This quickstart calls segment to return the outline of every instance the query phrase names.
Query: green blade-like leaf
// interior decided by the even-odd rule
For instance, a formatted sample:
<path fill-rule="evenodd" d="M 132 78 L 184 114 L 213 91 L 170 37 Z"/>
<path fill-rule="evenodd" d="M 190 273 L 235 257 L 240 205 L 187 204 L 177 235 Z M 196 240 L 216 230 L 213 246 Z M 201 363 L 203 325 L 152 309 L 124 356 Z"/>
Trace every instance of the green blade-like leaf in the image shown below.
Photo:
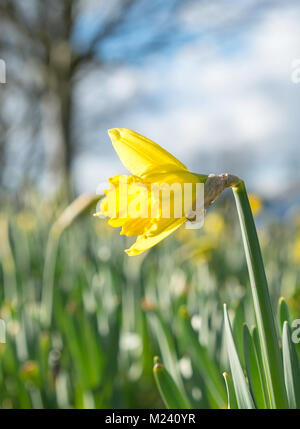
<path fill-rule="evenodd" d="M 232 329 L 234 340 L 235 338 L 235 343 L 238 354 L 240 360 L 242 365 L 244 366 L 245 362 L 244 363 L 243 341 L 243 325 L 245 320 L 244 301 L 245 300 L 241 299 L 235 310 L 234 317 L 232 325 Z"/>
<path fill-rule="evenodd" d="M 262 354 L 260 346 L 259 337 L 258 331 L 256 326 L 253 326 L 252 331 L 252 337 L 258 361 L 258 362 L 263 389 L 265 402 L 268 409 L 270 408 L 270 392 L 267 384 L 267 380 L 264 367 L 263 362 Z"/>
<path fill-rule="evenodd" d="M 294 345 L 291 338 L 291 331 L 287 321 L 285 321 L 283 325 L 282 344 L 283 358 L 284 372 L 285 382 L 289 404 L 289 408 L 294 408 L 292 409 L 300 408 L 300 375 L 298 358 L 296 352 Z"/>
<path fill-rule="evenodd" d="M 248 387 L 243 371 L 237 352 L 233 337 L 230 323 L 227 311 L 226 304 L 224 304 L 225 334 L 227 349 L 232 376 L 238 405 L 240 409 L 254 409 L 255 406 Z"/>
<path fill-rule="evenodd" d="M 286 302 L 284 298 L 282 296 L 279 300 L 278 311 L 279 322 L 280 328 L 281 333 L 282 332 L 284 323 L 286 320 L 289 324 L 290 323 L 289 310 Z"/>
<path fill-rule="evenodd" d="M 177 385 L 169 373 L 161 363 L 155 363 L 153 370 L 155 380 L 161 396 L 165 404 L 168 409 L 187 409 L 191 408 L 191 407 L 187 400 L 180 391 Z"/>
<path fill-rule="evenodd" d="M 264 396 L 264 392 L 261 375 L 260 374 L 259 364 L 253 340 L 249 331 L 248 326 L 244 323 L 243 332 L 244 346 L 245 362 L 250 388 L 253 397 L 258 408 L 263 409 L 267 408 Z"/>
<path fill-rule="evenodd" d="M 179 371 L 177 363 L 177 355 L 174 342 L 174 339 L 169 329 L 167 323 L 163 319 L 161 315 L 157 312 L 148 313 L 148 317 L 152 327 L 153 331 L 158 343 L 163 362 L 174 380 L 184 394 L 184 388 L 180 372 Z"/>
<path fill-rule="evenodd" d="M 270 393 L 272 408 L 286 408 L 288 403 L 284 380 L 282 358 L 278 342 L 278 338 L 272 306 L 259 242 L 255 225 L 245 185 L 243 181 L 239 181 L 239 183 L 233 187 L 240 223 L 246 258 L 249 274 L 255 313 L 257 323 L 263 358 L 264 366 L 266 370 L 266 376 Z"/>
<path fill-rule="evenodd" d="M 206 347 L 200 344 L 197 334 L 191 324 L 190 318 L 185 307 L 180 308 L 182 335 L 181 336 L 185 346 L 189 352 L 192 360 L 195 366 L 199 370 L 207 388 L 219 408 L 223 407 L 226 403 L 226 391 L 224 387 L 224 383 L 220 374 L 220 372 L 214 360 L 210 355 Z"/>
<path fill-rule="evenodd" d="M 228 409 L 238 409 L 238 406 L 236 397 L 233 383 L 232 378 L 226 371 L 225 373 L 224 371 L 223 376 L 225 380 L 226 387 L 228 400 Z"/>

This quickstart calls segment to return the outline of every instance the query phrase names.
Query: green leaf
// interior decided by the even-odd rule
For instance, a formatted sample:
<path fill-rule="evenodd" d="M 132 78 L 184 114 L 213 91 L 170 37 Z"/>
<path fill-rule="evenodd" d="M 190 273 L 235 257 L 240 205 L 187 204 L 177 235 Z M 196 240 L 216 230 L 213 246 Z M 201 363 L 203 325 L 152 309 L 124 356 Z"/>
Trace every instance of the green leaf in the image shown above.
<path fill-rule="evenodd" d="M 223 376 L 225 380 L 226 387 L 228 400 L 228 409 L 238 409 L 238 406 L 236 397 L 233 383 L 232 378 L 226 371 L 225 373 L 224 371 Z"/>
<path fill-rule="evenodd" d="M 282 333 L 284 321 L 285 322 L 286 320 L 289 324 L 290 323 L 289 310 L 286 302 L 284 298 L 282 296 L 279 300 L 278 311 L 279 320 L 280 330 Z"/>
<path fill-rule="evenodd" d="M 206 347 L 201 344 L 197 335 L 191 324 L 190 318 L 185 307 L 181 307 L 180 312 L 182 327 L 181 337 L 187 349 L 196 368 L 198 368 L 205 383 L 207 389 L 211 397 L 215 400 L 216 404 L 221 409 L 226 403 L 226 392 L 220 371 Z"/>
<path fill-rule="evenodd" d="M 244 299 L 241 299 L 235 310 L 234 317 L 232 325 L 233 337 L 234 337 L 236 346 L 240 361 L 241 361 L 242 365 L 244 365 L 243 340 L 243 326 L 245 318 L 244 303 Z"/>
<path fill-rule="evenodd" d="M 234 387 L 238 405 L 239 409 L 254 409 L 255 406 L 248 387 L 239 358 L 237 352 L 233 337 L 230 323 L 227 311 L 226 304 L 224 304 L 225 334 L 227 349 L 231 371 L 232 374 Z"/>
<path fill-rule="evenodd" d="M 259 337 L 258 331 L 256 326 L 253 326 L 252 330 L 252 334 L 253 344 L 255 348 L 257 358 L 261 377 L 264 395 L 264 398 L 266 405 L 267 408 L 270 408 L 270 393 L 268 387 L 267 382 L 264 365 L 263 364 L 263 360 L 260 346 Z"/>
<path fill-rule="evenodd" d="M 180 373 L 178 369 L 177 360 L 177 355 L 174 342 L 174 338 L 168 327 L 167 323 L 163 320 L 162 315 L 155 311 L 148 314 L 148 317 L 151 324 L 153 333 L 157 340 L 162 358 L 165 365 L 172 377 L 176 382 L 182 392 L 184 393 L 184 388 L 182 380 Z"/>
<path fill-rule="evenodd" d="M 259 364 L 253 340 L 249 331 L 248 326 L 244 323 L 243 331 L 245 363 L 251 392 L 256 404 L 257 408 L 262 409 L 268 408 L 267 407 L 264 396 L 264 392 L 262 379 L 260 373 Z"/>
<path fill-rule="evenodd" d="M 161 396 L 165 404 L 168 409 L 190 409 L 191 407 L 187 400 L 183 395 L 179 389 L 177 385 L 169 373 L 161 363 L 155 363 L 153 370 L 155 380 Z"/>
<path fill-rule="evenodd" d="M 249 274 L 256 319 L 258 328 L 264 365 L 266 369 L 266 375 L 271 397 L 272 408 L 286 408 L 288 403 L 285 387 L 283 371 L 282 359 L 279 346 L 277 333 L 269 291 L 259 242 L 256 229 L 244 181 L 240 181 L 233 189 L 238 213 Z"/>
<path fill-rule="evenodd" d="M 289 408 L 295 409 L 300 408 L 300 375 L 298 358 L 296 352 L 294 345 L 291 338 L 291 331 L 287 321 L 285 321 L 283 325 L 282 344 L 283 358 L 284 372 L 285 382 L 289 404 Z"/>

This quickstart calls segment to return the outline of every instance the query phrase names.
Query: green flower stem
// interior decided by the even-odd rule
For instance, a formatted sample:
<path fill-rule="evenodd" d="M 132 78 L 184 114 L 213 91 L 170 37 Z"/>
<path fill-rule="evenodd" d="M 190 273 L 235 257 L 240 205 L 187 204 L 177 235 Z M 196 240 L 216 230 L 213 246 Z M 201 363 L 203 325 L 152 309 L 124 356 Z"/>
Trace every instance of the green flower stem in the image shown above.
<path fill-rule="evenodd" d="M 249 273 L 258 329 L 262 350 L 272 408 L 287 408 L 288 406 L 283 373 L 283 367 L 275 324 L 263 261 L 254 221 L 247 194 L 244 182 L 241 181 L 233 187 L 234 194 L 240 222 Z"/>

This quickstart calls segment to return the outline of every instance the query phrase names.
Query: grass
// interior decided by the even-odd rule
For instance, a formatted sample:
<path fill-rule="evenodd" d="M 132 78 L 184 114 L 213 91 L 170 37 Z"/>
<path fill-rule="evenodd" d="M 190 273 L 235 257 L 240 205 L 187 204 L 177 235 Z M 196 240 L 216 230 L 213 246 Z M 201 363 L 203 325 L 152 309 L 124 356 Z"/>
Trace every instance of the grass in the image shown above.
<path fill-rule="evenodd" d="M 44 204 L 31 192 L 17 202 L 1 210 L 0 225 L 1 238 L 0 245 L 0 317 L 6 322 L 6 344 L 0 344 L 0 408 L 157 408 L 175 403 L 197 408 L 227 408 L 229 394 L 232 407 L 242 405 L 236 397 L 235 376 L 232 371 L 224 334 L 223 302 L 228 303 L 227 336 L 232 332 L 231 349 L 240 363 L 239 378 L 244 374 L 243 389 L 257 407 L 270 406 L 264 356 L 258 348 L 259 341 L 257 329 L 243 328 L 244 321 L 251 327 L 256 322 L 246 262 L 243 252 L 237 215 L 232 202 L 219 201 L 209 211 L 204 229 L 196 232 L 183 229 L 147 254 L 131 259 L 122 252 L 129 244 L 102 221 L 92 217 L 93 210 L 87 204 L 76 211 L 73 205 L 71 221 L 63 223 L 64 204 L 56 201 Z M 300 289 L 297 244 L 300 230 L 296 215 L 293 222 L 278 221 L 266 222 L 270 216 L 263 211 L 256 220 L 265 226 L 259 232 L 269 285 L 270 303 L 274 314 L 279 298 L 283 295 L 279 309 L 279 323 L 274 324 L 277 337 L 282 337 L 283 351 L 279 342 L 278 349 L 281 357 L 289 407 L 298 406 L 297 371 L 294 364 L 299 347 L 291 342 L 291 329 L 283 321 L 299 318 Z M 160 360 L 153 375 L 153 359 L 156 355 Z M 63 225 L 58 234 L 53 236 L 58 224 Z M 164 381 L 171 387 L 165 389 Z"/>

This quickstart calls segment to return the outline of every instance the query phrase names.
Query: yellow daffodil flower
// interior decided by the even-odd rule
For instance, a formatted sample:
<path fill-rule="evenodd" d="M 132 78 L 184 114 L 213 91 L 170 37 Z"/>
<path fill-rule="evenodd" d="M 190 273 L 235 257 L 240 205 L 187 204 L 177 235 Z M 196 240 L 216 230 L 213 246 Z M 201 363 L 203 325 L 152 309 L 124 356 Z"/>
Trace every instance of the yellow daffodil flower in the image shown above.
<path fill-rule="evenodd" d="M 157 144 L 130 129 L 112 129 L 108 132 L 115 150 L 125 167 L 130 171 L 132 175 L 124 176 L 118 175 L 109 179 L 110 188 L 105 191 L 106 197 L 101 201 L 100 210 L 96 215 L 104 215 L 110 217 L 109 224 L 114 227 L 122 227 L 121 233 L 128 236 L 137 235 L 137 240 L 126 252 L 129 256 L 137 255 L 154 246 L 179 228 L 187 219 L 188 213 L 183 210 L 181 216 L 175 216 L 175 210 L 182 202 L 174 192 L 170 198 L 170 216 L 162 216 L 161 204 L 155 203 L 159 206 L 155 214 L 149 212 L 149 208 L 153 200 L 153 193 L 147 192 L 153 184 L 166 184 L 170 186 L 177 185 L 204 183 L 208 177 L 206 176 L 190 172 L 185 165 Z M 146 216 L 128 216 L 128 207 L 136 204 L 147 212 Z M 123 184 L 127 186 L 126 195 L 119 193 Z"/>
<path fill-rule="evenodd" d="M 219 214 L 215 213 L 211 213 L 205 218 L 204 230 L 208 235 L 215 236 L 219 236 L 224 229 L 225 225 L 225 223 L 223 217 Z"/>

